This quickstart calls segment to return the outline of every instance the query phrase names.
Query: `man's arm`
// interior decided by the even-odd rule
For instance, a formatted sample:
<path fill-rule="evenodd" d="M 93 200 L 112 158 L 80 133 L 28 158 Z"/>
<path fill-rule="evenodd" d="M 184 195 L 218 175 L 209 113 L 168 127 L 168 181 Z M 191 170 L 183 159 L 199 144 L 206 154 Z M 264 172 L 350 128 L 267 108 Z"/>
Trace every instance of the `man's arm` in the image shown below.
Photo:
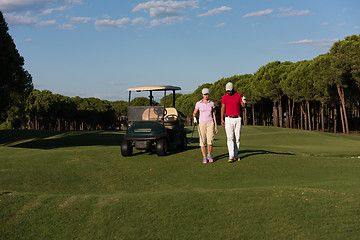
<path fill-rule="evenodd" d="M 225 105 L 226 104 L 222 103 L 221 108 L 221 125 L 224 126 L 225 126 L 224 116 L 225 114 Z"/>

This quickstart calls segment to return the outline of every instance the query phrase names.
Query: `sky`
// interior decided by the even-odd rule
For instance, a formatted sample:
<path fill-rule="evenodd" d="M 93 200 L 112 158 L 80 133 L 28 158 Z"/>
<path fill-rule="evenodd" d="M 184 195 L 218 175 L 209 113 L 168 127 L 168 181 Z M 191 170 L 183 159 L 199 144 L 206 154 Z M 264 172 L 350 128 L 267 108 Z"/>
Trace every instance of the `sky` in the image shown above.
<path fill-rule="evenodd" d="M 12 37 L 20 54 L 25 60 L 24 68 L 32 75 L 34 87 L 40 90 L 47 89 L 54 93 L 67 96 L 94 97 L 110 101 L 127 100 L 126 88 L 150 85 L 173 85 L 181 87 L 183 94 L 191 93 L 204 83 L 213 83 L 222 78 L 245 74 L 253 74 L 262 66 L 274 61 L 289 61 L 294 62 L 311 59 L 328 52 L 334 42 L 355 34 L 360 35 L 360 0 L 188 0 L 184 1 L 166 0 L 33 0 L 0 0 L 0 8 L 9 27 L 9 33 Z"/>

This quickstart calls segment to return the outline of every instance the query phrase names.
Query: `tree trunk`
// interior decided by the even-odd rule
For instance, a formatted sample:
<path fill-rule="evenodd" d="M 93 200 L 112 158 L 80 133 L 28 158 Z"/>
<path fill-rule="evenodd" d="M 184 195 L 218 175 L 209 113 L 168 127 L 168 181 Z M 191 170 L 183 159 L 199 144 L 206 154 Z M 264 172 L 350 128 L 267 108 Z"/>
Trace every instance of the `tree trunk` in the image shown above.
<path fill-rule="evenodd" d="M 341 105 L 341 101 L 340 103 L 340 111 L 342 126 L 343 132 L 345 135 L 346 131 L 344 121 L 345 121 L 344 118 L 343 110 Z"/>
<path fill-rule="evenodd" d="M 290 105 L 291 103 L 289 98 L 288 98 L 286 110 L 286 117 L 285 124 L 286 128 L 290 128 L 290 113 L 291 109 Z"/>
<path fill-rule="evenodd" d="M 334 116 L 333 114 L 334 122 L 334 133 L 337 133 L 337 108 L 335 105 L 334 110 Z"/>
<path fill-rule="evenodd" d="M 350 134 L 349 133 L 348 121 L 346 111 L 345 100 L 344 89 L 337 84 L 337 89 L 339 96 L 341 104 L 340 105 L 340 111 L 342 115 L 343 113 L 342 119 L 343 123 L 341 124 L 345 125 L 345 130 L 346 134 Z M 344 130 L 344 127 L 343 128 Z"/>
<path fill-rule="evenodd" d="M 278 115 L 279 123 L 279 127 L 283 127 L 283 117 L 282 102 L 282 98 L 283 97 L 279 96 L 278 101 L 278 110 L 279 114 Z"/>
<path fill-rule="evenodd" d="M 325 130 L 324 117 L 324 105 L 322 102 L 321 107 L 321 130 L 324 131 Z"/>
<path fill-rule="evenodd" d="M 35 113 L 35 130 L 39 130 L 38 121 L 37 115 Z"/>
<path fill-rule="evenodd" d="M 262 120 L 263 126 L 266 126 L 266 117 L 264 112 L 262 112 Z"/>
<path fill-rule="evenodd" d="M 247 110 L 247 108 L 244 108 L 243 113 L 243 117 L 244 125 L 248 125 Z"/>
<path fill-rule="evenodd" d="M 254 105 L 255 105 L 253 102 L 252 107 L 252 125 L 255 126 L 255 109 Z"/>
<path fill-rule="evenodd" d="M 310 106 L 309 101 L 306 101 L 306 105 L 308 117 L 308 122 L 309 126 L 308 124 L 309 128 L 307 128 L 311 131 L 312 130 L 311 119 L 310 110 Z"/>
<path fill-rule="evenodd" d="M 27 127 L 28 129 L 32 129 L 32 123 L 31 118 L 31 114 L 29 114 L 28 117 Z"/>
<path fill-rule="evenodd" d="M 279 126 L 278 122 L 279 124 L 278 117 L 278 112 L 276 104 L 278 103 L 274 102 L 273 103 L 273 125 L 274 127 L 278 127 Z"/>
<path fill-rule="evenodd" d="M 300 107 L 300 129 L 303 130 L 303 129 L 308 130 L 306 129 L 305 129 L 306 128 L 306 124 L 305 123 L 305 127 L 304 129 L 304 122 L 306 123 L 306 118 L 305 121 L 304 120 L 304 113 L 303 106 L 303 102 L 301 102 Z"/>

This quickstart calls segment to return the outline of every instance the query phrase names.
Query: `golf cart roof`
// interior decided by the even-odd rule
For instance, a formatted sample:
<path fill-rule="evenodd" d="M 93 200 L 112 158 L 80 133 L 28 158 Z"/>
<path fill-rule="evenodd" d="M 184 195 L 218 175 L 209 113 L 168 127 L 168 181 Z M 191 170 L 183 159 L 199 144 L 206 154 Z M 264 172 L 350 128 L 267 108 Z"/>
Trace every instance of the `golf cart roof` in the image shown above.
<path fill-rule="evenodd" d="M 176 86 L 164 85 L 160 86 L 145 86 L 132 88 L 128 88 L 127 91 L 138 91 L 136 92 L 145 91 L 156 91 L 173 90 L 181 90 L 181 88 Z"/>

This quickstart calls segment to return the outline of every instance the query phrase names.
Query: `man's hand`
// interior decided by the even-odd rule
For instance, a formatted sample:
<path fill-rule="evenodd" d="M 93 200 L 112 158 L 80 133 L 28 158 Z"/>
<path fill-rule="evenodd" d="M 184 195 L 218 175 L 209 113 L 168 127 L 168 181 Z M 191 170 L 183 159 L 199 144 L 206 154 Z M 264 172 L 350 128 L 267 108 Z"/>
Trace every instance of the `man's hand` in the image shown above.
<path fill-rule="evenodd" d="M 221 123 L 221 124 L 224 128 L 225 126 L 225 122 L 222 118 Z"/>
<path fill-rule="evenodd" d="M 244 95 L 242 98 L 242 101 L 245 105 L 246 103 L 246 97 Z"/>
<path fill-rule="evenodd" d="M 197 124 L 198 123 L 196 117 L 194 117 L 193 120 L 194 124 Z"/>

